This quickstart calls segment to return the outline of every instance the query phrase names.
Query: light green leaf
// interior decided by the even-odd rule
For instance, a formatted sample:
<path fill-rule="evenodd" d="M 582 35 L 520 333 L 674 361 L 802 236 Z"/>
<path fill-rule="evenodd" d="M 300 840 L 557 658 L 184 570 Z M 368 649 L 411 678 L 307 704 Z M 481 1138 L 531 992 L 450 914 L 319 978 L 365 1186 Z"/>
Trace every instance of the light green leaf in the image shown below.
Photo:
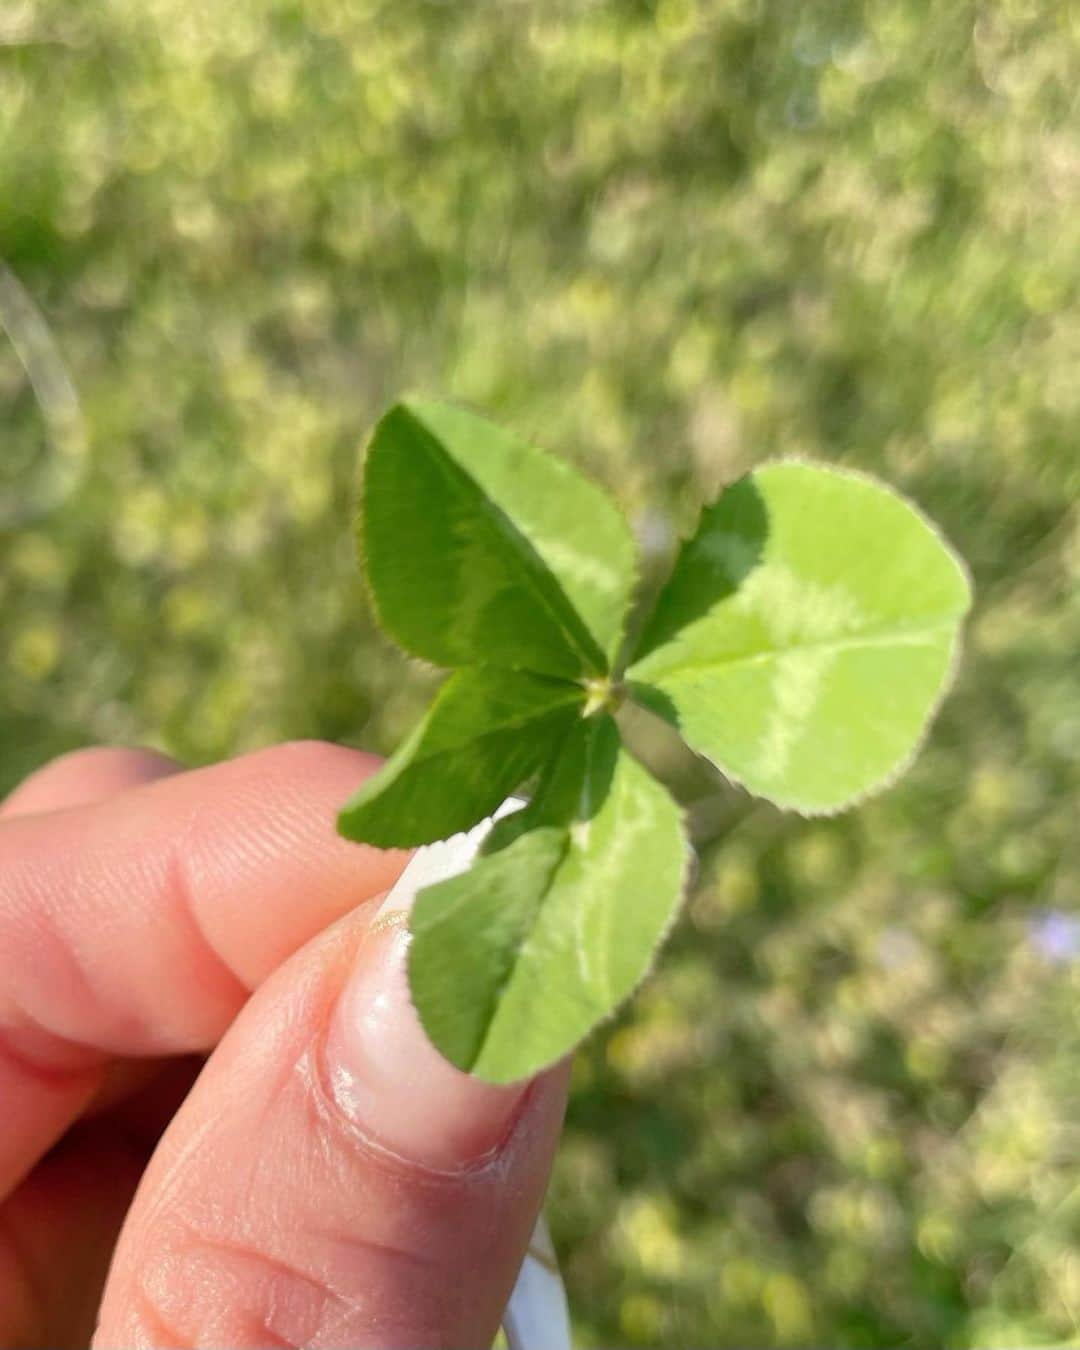
<path fill-rule="evenodd" d="M 500 823 L 500 835 L 467 872 L 421 891 L 412 908 L 408 969 L 412 997 L 431 1041 L 455 1064 L 491 1081 L 502 1082 L 527 1077 L 566 1054 L 633 991 L 645 974 L 679 907 L 690 858 L 678 808 L 668 794 L 621 746 L 613 721 L 604 714 L 578 722 L 530 807 Z"/>
<path fill-rule="evenodd" d="M 607 671 L 617 647 L 634 580 L 634 549 L 626 524 L 605 494 L 567 465 L 463 410 L 433 402 L 397 404 L 379 421 L 366 454 L 359 525 L 361 557 L 380 624 L 405 650 L 440 665 L 494 664 L 572 678 Z"/>
<path fill-rule="evenodd" d="M 445 682 L 423 719 L 384 766 L 363 784 L 339 812 L 338 829 L 346 838 L 383 847 L 408 847 L 430 842 L 470 828 L 490 814 L 521 782 L 548 761 L 581 715 L 585 692 L 575 684 L 542 676 L 487 667 L 473 667 L 456 672 Z"/>
<path fill-rule="evenodd" d="M 867 478 L 794 461 L 766 465 L 735 484 L 703 513 L 695 536 L 687 542 L 647 624 L 628 677 L 633 695 L 678 726 L 689 745 L 753 792 L 807 813 L 830 812 L 890 782 L 911 757 L 951 678 L 961 620 L 971 601 L 964 567 L 925 518 L 896 494 Z"/>

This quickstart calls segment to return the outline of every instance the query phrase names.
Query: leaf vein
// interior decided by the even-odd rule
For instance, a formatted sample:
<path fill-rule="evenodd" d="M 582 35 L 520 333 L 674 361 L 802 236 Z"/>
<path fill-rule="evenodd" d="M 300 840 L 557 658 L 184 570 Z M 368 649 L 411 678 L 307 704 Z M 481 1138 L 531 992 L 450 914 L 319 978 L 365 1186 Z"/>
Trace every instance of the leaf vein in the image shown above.
<path fill-rule="evenodd" d="M 673 677 L 697 671 L 711 671 L 751 665 L 763 665 L 787 656 L 803 654 L 813 655 L 838 653 L 849 650 L 895 646 L 928 646 L 936 637 L 953 633 L 954 621 L 950 619 L 917 628 L 909 628 L 899 632 L 854 634 L 845 638 L 803 642 L 784 647 L 774 647 L 742 655 L 691 661 L 668 667 L 653 677 L 660 683 Z"/>
<path fill-rule="evenodd" d="M 581 634 L 574 631 L 574 626 L 552 601 L 522 553 L 517 531 L 501 509 L 495 505 L 468 471 L 444 451 L 437 440 L 425 426 L 414 418 L 423 433 L 421 443 L 429 458 L 460 495 L 475 494 L 479 518 L 509 545 L 509 553 L 522 584 L 552 621 L 587 670 L 597 668 L 596 651 L 589 651 L 589 642 L 583 642 Z M 571 604 L 567 602 L 573 616 L 577 615 Z"/>

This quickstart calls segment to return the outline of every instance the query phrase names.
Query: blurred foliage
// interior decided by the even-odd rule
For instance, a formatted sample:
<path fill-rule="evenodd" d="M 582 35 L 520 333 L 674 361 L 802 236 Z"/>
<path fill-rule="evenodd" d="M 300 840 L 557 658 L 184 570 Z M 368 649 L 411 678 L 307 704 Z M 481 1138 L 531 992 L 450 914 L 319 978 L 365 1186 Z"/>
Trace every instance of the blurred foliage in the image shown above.
<path fill-rule="evenodd" d="M 283 737 L 320 736 L 388 749 L 419 710 L 433 676 L 404 668 L 373 630 L 354 571 L 347 528 L 357 445 L 378 409 L 405 388 L 465 399 L 570 457 L 612 488 L 659 568 L 702 497 L 768 455 L 802 453 L 883 473 L 932 512 L 973 565 L 979 598 L 960 684 L 915 771 L 889 795 L 840 820 L 791 820 L 702 781 L 694 816 L 708 836 L 699 886 L 653 983 L 581 1057 L 550 1209 L 583 1344 L 978 1347 L 1045 1344 L 1080 1337 L 1080 951 L 1077 781 L 1080 776 L 1080 124 L 1080 10 L 1028 0 L 542 0 L 5 0 L 0 18 L 0 310 L 11 341 L 0 333 L 0 789 L 59 750 L 91 741 L 150 742 L 197 763 Z"/>

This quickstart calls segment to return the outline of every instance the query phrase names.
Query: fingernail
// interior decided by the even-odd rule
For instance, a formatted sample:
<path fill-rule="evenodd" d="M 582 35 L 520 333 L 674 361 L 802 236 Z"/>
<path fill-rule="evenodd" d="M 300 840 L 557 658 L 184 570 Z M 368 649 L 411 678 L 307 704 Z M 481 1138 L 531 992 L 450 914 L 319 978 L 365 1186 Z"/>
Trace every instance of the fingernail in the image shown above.
<path fill-rule="evenodd" d="M 437 1170 L 459 1170 L 490 1156 L 508 1136 L 528 1085 L 493 1086 L 455 1069 L 429 1042 L 409 998 L 405 965 L 408 910 L 417 890 L 467 868 L 489 826 L 487 822 L 468 833 L 417 852 L 376 914 L 332 1017 L 325 1048 L 327 1078 L 339 1108 L 380 1146 L 409 1161 Z"/>

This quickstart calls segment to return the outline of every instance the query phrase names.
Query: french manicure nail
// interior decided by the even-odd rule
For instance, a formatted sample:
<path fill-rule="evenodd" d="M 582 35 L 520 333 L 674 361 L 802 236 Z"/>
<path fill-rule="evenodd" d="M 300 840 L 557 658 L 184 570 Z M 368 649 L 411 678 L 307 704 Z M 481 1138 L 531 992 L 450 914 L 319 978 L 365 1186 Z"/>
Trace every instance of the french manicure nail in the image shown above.
<path fill-rule="evenodd" d="M 375 916 L 332 1017 L 325 1048 L 327 1077 L 339 1108 L 374 1141 L 399 1157 L 436 1170 L 459 1170 L 490 1155 L 508 1135 L 528 1084 L 491 1085 L 461 1072 L 442 1057 L 429 1042 L 409 998 L 405 962 L 408 941 L 407 914 L 413 898 L 419 889 L 466 869 L 490 825 L 486 822 L 470 833 L 418 850 Z"/>

